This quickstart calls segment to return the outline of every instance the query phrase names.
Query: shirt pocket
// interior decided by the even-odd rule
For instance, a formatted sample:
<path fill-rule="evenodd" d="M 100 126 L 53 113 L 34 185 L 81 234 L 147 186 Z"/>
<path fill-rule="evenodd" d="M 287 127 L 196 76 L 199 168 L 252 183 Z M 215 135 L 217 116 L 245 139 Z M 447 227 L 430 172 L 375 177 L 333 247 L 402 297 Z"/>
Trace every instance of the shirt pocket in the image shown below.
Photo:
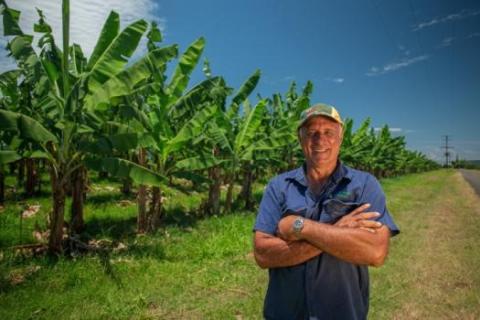
<path fill-rule="evenodd" d="M 282 210 L 282 216 L 280 217 L 284 217 L 288 215 L 296 215 L 305 217 L 305 216 L 307 209 L 305 202 L 305 199 L 299 198 L 295 198 L 293 199 L 289 199 Z"/>
<path fill-rule="evenodd" d="M 342 201 L 338 199 L 332 198 L 334 199 L 328 199 L 323 202 L 322 206 L 322 210 L 320 220 L 327 223 L 334 223 L 340 219 L 343 216 L 349 213 L 360 206 L 363 203 L 357 202 L 348 202 Z"/>

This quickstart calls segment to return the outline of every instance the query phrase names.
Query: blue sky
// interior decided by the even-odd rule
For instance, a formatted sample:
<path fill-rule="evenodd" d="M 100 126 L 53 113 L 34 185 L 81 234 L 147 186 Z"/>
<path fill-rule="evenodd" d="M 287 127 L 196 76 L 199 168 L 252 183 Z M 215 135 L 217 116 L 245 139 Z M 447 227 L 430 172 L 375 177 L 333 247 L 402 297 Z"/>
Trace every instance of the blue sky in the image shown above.
<path fill-rule="evenodd" d="M 378 127 L 388 124 L 396 135 L 405 135 L 409 149 L 419 150 L 434 160 L 443 160 L 441 147 L 443 135 L 449 135 L 454 155 L 467 159 L 480 159 L 480 1 L 424 0 L 385 1 L 377 0 L 336 1 L 304 0 L 245 0 L 241 1 L 213 0 L 194 1 L 180 0 L 142 0 L 138 1 L 114 0 L 71 0 L 72 12 L 72 38 L 89 52 L 94 44 L 102 24 L 111 9 L 118 10 L 125 24 L 138 18 L 158 21 L 163 28 L 165 44 L 178 43 L 182 51 L 199 36 L 204 36 L 208 42 L 203 56 L 209 59 L 213 73 L 224 76 L 230 86 L 236 88 L 258 67 L 262 72 L 261 81 L 256 91 L 265 97 L 277 92 L 284 93 L 294 80 L 301 89 L 308 79 L 314 82 L 313 102 L 326 102 L 337 106 L 343 117 L 353 118 L 357 127 L 366 117 L 371 117 L 373 126 Z M 60 0 L 7 1 L 10 6 L 24 10 L 22 21 L 26 29 L 36 18 L 31 8 L 35 6 L 43 8 L 53 26 L 59 25 Z M 199 67 L 192 80 L 199 81 L 203 78 Z M 3 71 L 7 68 L 8 62 L 0 51 Z"/>

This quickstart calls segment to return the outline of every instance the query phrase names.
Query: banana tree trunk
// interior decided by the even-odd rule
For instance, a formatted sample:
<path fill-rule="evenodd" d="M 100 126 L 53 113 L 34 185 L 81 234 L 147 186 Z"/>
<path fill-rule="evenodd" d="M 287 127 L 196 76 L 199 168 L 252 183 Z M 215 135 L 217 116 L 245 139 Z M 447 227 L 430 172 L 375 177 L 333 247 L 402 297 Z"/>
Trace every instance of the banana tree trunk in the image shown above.
<path fill-rule="evenodd" d="M 151 202 L 149 207 L 149 211 L 148 215 L 149 219 L 149 227 L 148 231 L 150 232 L 154 232 L 155 231 L 160 227 L 162 218 L 162 204 L 161 189 L 158 187 L 152 187 L 152 197 Z"/>
<path fill-rule="evenodd" d="M 251 167 L 249 165 L 245 167 L 243 180 L 241 194 L 240 192 L 240 197 L 244 202 L 246 211 L 247 210 L 251 210 L 253 209 L 252 188 L 253 181 L 254 177 L 254 173 Z"/>
<path fill-rule="evenodd" d="M 145 185 L 139 185 L 138 189 L 137 198 L 138 213 L 137 220 L 137 233 L 141 234 L 146 232 L 148 228 L 147 213 L 147 189 Z"/>
<path fill-rule="evenodd" d="M 84 220 L 84 209 L 85 191 L 86 177 L 87 173 L 86 169 L 82 166 L 76 170 L 72 175 L 72 202 L 71 209 L 70 232 L 72 234 L 78 234 L 84 231 L 85 227 Z"/>
<path fill-rule="evenodd" d="M 234 175 L 230 175 L 227 180 L 228 181 L 228 185 L 226 198 L 225 205 L 225 211 L 226 213 L 230 213 L 232 210 L 233 194 L 234 180 Z"/>
<path fill-rule="evenodd" d="M 209 178 L 213 181 L 211 185 L 210 183 L 209 190 L 208 199 L 205 208 L 205 214 L 209 215 L 218 214 L 220 210 L 220 205 L 221 183 L 221 167 L 215 166 L 208 170 L 209 172 Z"/>
<path fill-rule="evenodd" d="M 41 171 L 42 173 L 45 169 L 45 167 L 44 160 L 40 159 L 39 159 L 37 163 L 37 172 L 36 183 L 36 187 L 37 189 L 36 194 L 40 195 L 42 191 L 42 186 Z"/>
<path fill-rule="evenodd" d="M 23 185 L 24 181 L 25 173 L 25 169 L 24 160 L 22 159 L 18 161 L 17 162 L 18 169 L 17 176 L 17 186 L 20 187 Z"/>
<path fill-rule="evenodd" d="M 34 159 L 29 158 L 25 160 L 26 164 L 26 174 L 25 191 L 27 196 L 30 197 L 34 195 L 35 193 L 35 187 L 37 183 L 37 172 L 36 168 L 35 161 Z"/>
<path fill-rule="evenodd" d="M 147 189 L 145 185 L 139 185 L 138 189 L 137 198 L 138 213 L 137 218 L 137 233 L 144 233 L 148 230 L 147 209 Z M 146 153 L 145 149 L 141 148 L 138 153 L 138 164 L 144 166 L 146 162 Z"/>
<path fill-rule="evenodd" d="M 4 169 L 2 165 L 0 165 L 0 205 L 2 205 L 4 204 L 5 196 L 5 176 Z"/>
<path fill-rule="evenodd" d="M 49 253 L 56 255 L 61 254 L 63 250 L 62 242 L 63 238 L 64 215 L 65 205 L 65 200 L 66 196 L 64 187 L 62 182 L 64 173 L 60 167 L 56 173 L 52 167 L 51 174 L 52 191 L 53 201 L 53 209 L 51 213 L 50 220 L 50 234 L 48 248 Z"/>

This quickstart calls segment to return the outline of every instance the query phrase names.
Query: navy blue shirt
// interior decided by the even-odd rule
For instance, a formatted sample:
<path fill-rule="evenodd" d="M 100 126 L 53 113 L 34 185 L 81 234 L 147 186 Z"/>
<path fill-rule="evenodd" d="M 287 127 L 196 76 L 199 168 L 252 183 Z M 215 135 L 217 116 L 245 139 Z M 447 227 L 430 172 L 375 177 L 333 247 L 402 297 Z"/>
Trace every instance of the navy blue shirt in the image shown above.
<path fill-rule="evenodd" d="M 366 319 L 368 311 L 369 287 L 368 267 L 364 265 L 357 265 L 343 261 L 323 251 L 319 256 L 299 265 L 287 267 L 269 269 L 269 283 L 264 305 L 264 318 L 271 319 Z M 381 214 L 376 220 L 381 222 L 389 228 L 393 236 L 400 232 L 386 208 L 385 197 L 378 180 L 369 173 L 353 169 L 339 163 L 320 194 L 315 196 L 308 188 L 303 167 L 278 175 L 270 181 L 264 193 L 253 230 L 275 235 L 278 223 L 283 216 L 293 213 L 320 222 L 332 224 L 362 204 L 371 203 L 370 211 L 375 211 Z"/>

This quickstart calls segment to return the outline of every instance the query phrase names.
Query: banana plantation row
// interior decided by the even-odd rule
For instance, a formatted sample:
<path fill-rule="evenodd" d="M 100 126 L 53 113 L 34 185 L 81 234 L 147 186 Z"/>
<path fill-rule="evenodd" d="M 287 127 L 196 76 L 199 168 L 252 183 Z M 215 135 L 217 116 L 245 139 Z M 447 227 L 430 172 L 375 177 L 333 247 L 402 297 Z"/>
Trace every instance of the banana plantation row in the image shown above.
<path fill-rule="evenodd" d="M 162 35 L 156 24 L 138 20 L 120 31 L 120 16 L 113 11 L 108 16 L 92 54 L 87 58 L 78 44 L 69 44 L 69 0 L 62 2 L 63 43 L 60 49 L 43 12 L 38 10 L 39 18 L 33 29 L 42 36 L 35 45 L 32 36 L 23 33 L 19 25 L 20 12 L 8 7 L 4 0 L 0 0 L 5 35 L 9 40 L 7 49 L 17 63 L 17 68 L 0 75 L 0 202 L 4 200 L 4 181 L 7 163 L 15 170 L 26 168 L 26 192 L 33 192 L 39 163 L 45 163 L 51 178 L 53 208 L 50 217 L 49 252 L 60 253 L 62 248 L 66 196 L 71 194 L 72 202 L 68 234 L 75 234 L 83 230 L 83 207 L 87 170 L 100 172 L 121 179 L 127 188 L 133 183 L 137 186 L 138 216 L 138 232 L 154 232 L 162 222 L 162 188 L 174 180 L 208 184 L 210 193 L 202 206 L 206 213 L 220 212 L 221 185 L 228 186 L 223 211 L 231 211 L 234 184 L 242 183 L 241 197 L 247 208 L 253 208 L 252 185 L 259 176 L 266 176 L 298 166 L 302 158 L 295 131 L 298 114 L 308 106 L 313 87 L 309 81 L 300 93 L 293 82 L 286 95 L 276 94 L 269 98 L 258 97 L 253 105 L 249 99 L 260 78 L 260 71 L 256 71 L 236 90 L 230 88 L 222 77 L 212 75 L 208 61 L 204 59 L 203 70 L 206 79 L 194 85 L 189 84 L 190 76 L 198 64 L 205 45 L 203 37 L 196 40 L 180 55 L 176 45 L 160 46 Z M 379 133 L 374 132 L 368 119 L 353 133 L 353 120 L 347 120 L 341 157 L 346 164 L 372 172 L 381 177 L 433 169 L 437 165 L 419 153 L 406 150 L 404 137 L 392 137 L 386 125 Z M 147 40 L 146 53 L 135 61 L 130 61 L 144 35 Z M 170 75 L 166 65 L 176 63 Z"/>

